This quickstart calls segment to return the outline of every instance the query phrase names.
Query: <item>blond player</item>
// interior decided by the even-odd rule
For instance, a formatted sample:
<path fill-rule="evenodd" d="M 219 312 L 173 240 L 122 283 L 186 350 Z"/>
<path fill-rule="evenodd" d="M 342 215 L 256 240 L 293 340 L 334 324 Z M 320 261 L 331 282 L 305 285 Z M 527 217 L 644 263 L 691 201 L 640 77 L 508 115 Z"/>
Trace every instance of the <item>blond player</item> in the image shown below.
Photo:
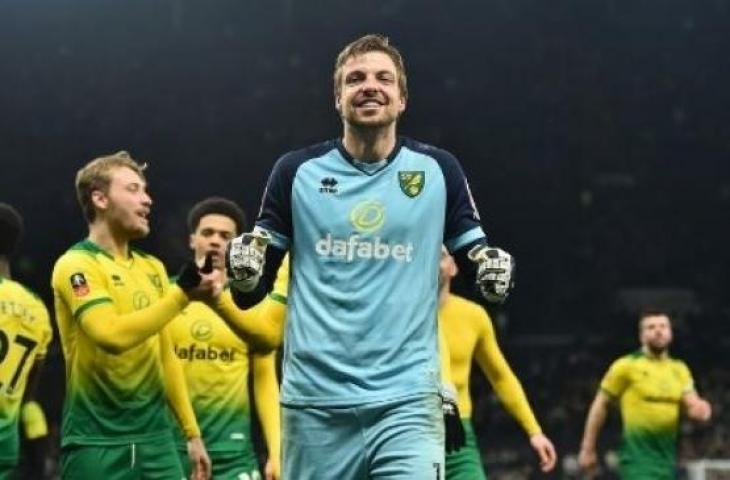
<path fill-rule="evenodd" d="M 181 479 L 184 473 L 176 450 L 171 412 L 175 415 L 185 435 L 195 478 L 208 478 L 210 464 L 190 402 L 181 365 L 173 350 L 168 324 L 194 299 L 211 300 L 218 286 L 214 274 L 201 274 L 192 261 L 184 266 L 176 285 L 170 286 L 164 265 L 154 257 L 131 247 L 130 242 L 149 234 L 149 217 L 152 201 L 147 192 L 143 168 L 124 151 L 92 160 L 78 172 L 76 178 L 76 193 L 89 227 L 88 237 L 71 247 L 55 264 L 52 280 L 56 314 L 66 365 L 66 396 L 63 410 L 61 440 L 61 477 L 68 479 L 106 478 L 123 479 Z"/>

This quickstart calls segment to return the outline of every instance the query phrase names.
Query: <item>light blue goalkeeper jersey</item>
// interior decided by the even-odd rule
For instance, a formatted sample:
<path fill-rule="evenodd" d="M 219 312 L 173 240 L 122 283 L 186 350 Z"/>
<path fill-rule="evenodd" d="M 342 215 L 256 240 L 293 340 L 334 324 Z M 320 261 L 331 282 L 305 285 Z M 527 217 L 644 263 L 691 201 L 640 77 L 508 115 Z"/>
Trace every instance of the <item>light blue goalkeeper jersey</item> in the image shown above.
<path fill-rule="evenodd" d="M 291 275 L 283 365 L 282 404 L 292 406 L 350 406 L 438 392 L 440 381 L 437 347 L 437 306 L 438 272 L 441 244 L 453 251 L 485 237 L 462 170 L 455 158 L 446 151 L 402 137 L 386 161 L 365 167 L 352 159 L 337 139 L 287 154 L 278 161 L 269 179 L 257 225 L 269 231 L 273 238 L 271 247 L 291 251 Z"/>

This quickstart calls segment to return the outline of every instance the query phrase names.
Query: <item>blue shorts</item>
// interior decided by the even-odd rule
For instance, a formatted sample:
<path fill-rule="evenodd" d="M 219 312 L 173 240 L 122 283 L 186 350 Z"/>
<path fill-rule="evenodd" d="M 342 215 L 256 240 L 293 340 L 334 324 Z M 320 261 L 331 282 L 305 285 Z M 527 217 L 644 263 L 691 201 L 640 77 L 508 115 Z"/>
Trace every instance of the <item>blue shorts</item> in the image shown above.
<path fill-rule="evenodd" d="M 399 480 L 444 480 L 444 431 L 440 397 L 436 394 L 425 397 L 418 397 L 352 407 L 334 408 L 303 408 L 282 406 L 282 480 L 376 480 L 380 479 Z"/>

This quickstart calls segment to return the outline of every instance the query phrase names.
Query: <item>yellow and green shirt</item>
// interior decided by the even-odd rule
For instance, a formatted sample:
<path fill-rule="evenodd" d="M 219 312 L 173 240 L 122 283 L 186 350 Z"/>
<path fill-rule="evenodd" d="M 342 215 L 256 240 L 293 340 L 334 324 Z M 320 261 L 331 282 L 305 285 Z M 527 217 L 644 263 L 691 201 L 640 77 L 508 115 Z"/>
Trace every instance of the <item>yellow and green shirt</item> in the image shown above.
<path fill-rule="evenodd" d="M 676 444 L 680 415 L 681 400 L 683 395 L 694 391 L 694 384 L 690 371 L 684 362 L 669 357 L 659 358 L 648 357 L 641 350 L 617 359 L 610 367 L 600 385 L 601 390 L 611 397 L 619 400 L 623 426 L 623 439 L 620 455 L 622 473 L 625 478 L 647 478 L 658 479 L 675 477 L 676 459 Z"/>
<path fill-rule="evenodd" d="M 85 240 L 75 245 L 59 258 L 54 267 L 52 278 L 56 315 L 66 366 L 66 396 L 63 411 L 62 434 L 62 446 L 77 444 L 90 445 L 101 445 L 172 439 L 172 418 L 167 405 L 160 352 L 160 334 L 153 335 L 138 345 L 120 354 L 106 352 L 86 335 L 80 325 L 85 313 L 99 304 L 112 304 L 119 315 L 146 308 L 164 295 L 168 284 L 168 279 L 164 266 L 154 257 L 133 249 L 126 259 L 114 258 L 91 241 Z"/>
<path fill-rule="evenodd" d="M 202 302 L 191 302 L 170 325 L 170 332 L 175 352 L 182 365 L 192 403 L 208 452 L 236 452 L 250 449 L 250 404 L 248 392 L 248 380 L 250 368 L 249 350 L 247 344 L 234 334 L 216 312 Z M 246 311 L 255 316 L 256 308 Z M 180 442 L 184 438 L 181 433 Z"/>
<path fill-rule="evenodd" d="M 0 276 L 0 464 L 17 464 L 19 449 L 18 424 L 23 396 L 26 388 L 28 375 L 36 360 L 44 357 L 52 337 L 52 332 L 48 312 L 42 301 L 19 283 Z"/>
<path fill-rule="evenodd" d="M 453 294 L 449 294 L 439 309 L 439 329 L 444 333 L 450 356 L 450 365 L 452 381 L 457 390 L 460 415 L 464 418 L 470 418 L 472 413 L 472 403 L 469 391 L 469 384 L 472 362 L 474 359 L 486 375 L 495 392 L 509 412 L 518 422 L 528 435 L 540 433 L 541 429 L 530 407 L 521 385 L 503 355 L 499 347 L 492 322 L 486 311 L 480 305 Z"/>

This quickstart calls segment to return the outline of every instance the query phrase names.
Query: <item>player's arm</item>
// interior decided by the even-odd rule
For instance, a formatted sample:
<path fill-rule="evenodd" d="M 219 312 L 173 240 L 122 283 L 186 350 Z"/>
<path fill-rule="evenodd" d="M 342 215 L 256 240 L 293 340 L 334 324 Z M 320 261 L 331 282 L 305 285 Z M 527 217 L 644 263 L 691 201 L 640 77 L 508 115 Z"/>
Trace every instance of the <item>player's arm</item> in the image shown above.
<path fill-rule="evenodd" d="M 211 463 L 202 441 L 201 434 L 189 396 L 183 369 L 178 358 L 175 354 L 172 340 L 170 336 L 169 327 L 165 327 L 159 334 L 161 359 L 167 398 L 169 404 L 186 439 L 194 478 L 210 478 Z"/>
<path fill-rule="evenodd" d="M 605 391 L 599 389 L 590 407 L 586 420 L 579 453 L 579 463 L 580 467 L 586 470 L 591 470 L 595 468 L 597 464 L 596 446 L 598 437 L 602 429 L 608 414 L 611 398 Z"/>
<path fill-rule="evenodd" d="M 121 353 L 140 344 L 159 331 L 170 321 L 181 312 L 188 303 L 188 298 L 180 287 L 174 286 L 167 295 L 147 308 L 125 314 L 118 314 L 110 300 L 90 307 L 76 313 L 82 330 L 99 346 L 110 353 Z"/>
<path fill-rule="evenodd" d="M 285 254 L 289 250 L 293 235 L 291 196 L 295 174 L 304 159 L 295 154 L 287 154 L 280 158 L 275 165 L 267 182 L 255 228 L 251 233 L 247 233 L 235 238 L 229 243 L 226 258 L 226 264 L 233 292 L 233 298 L 236 304 L 243 309 L 249 308 L 259 303 L 272 289 L 276 276 Z"/>
<path fill-rule="evenodd" d="M 528 436 L 543 433 L 530 406 L 523 388 L 504 356 L 498 344 L 491 320 L 482 310 L 482 316 L 480 323 L 480 335 L 475 346 L 474 355 L 475 360 L 487 377 L 496 394 L 506 409 L 517 421 Z"/>
<path fill-rule="evenodd" d="M 276 373 L 275 351 L 264 355 L 254 354 L 252 358 L 252 365 L 254 389 L 254 398 L 259 417 L 266 442 L 268 453 L 267 469 L 271 470 L 272 475 L 277 480 L 280 476 L 280 447 L 281 443 L 280 432 L 279 386 Z"/>
<path fill-rule="evenodd" d="M 449 384 L 453 384 L 453 379 L 451 369 L 450 352 L 444 329 L 440 326 L 440 320 L 437 331 L 438 335 L 439 355 L 441 374 L 442 383 Z"/>
<path fill-rule="evenodd" d="M 596 446 L 598 437 L 607 417 L 610 405 L 614 399 L 618 399 L 629 385 L 630 379 L 628 371 L 629 365 L 625 359 L 619 359 L 612 363 L 602 380 L 598 391 L 591 405 L 587 416 L 578 459 L 580 467 L 586 470 L 593 470 L 597 464 Z"/>
<path fill-rule="evenodd" d="M 683 394 L 682 399 L 683 408 L 688 418 L 695 421 L 702 422 L 707 422 L 711 419 L 712 411 L 711 404 L 705 399 L 699 396 L 697 392 L 694 391 Z"/>
<path fill-rule="evenodd" d="M 444 236 L 444 243 L 454 258 L 461 273 L 469 284 L 476 285 L 481 294 L 490 302 L 501 303 L 505 301 L 513 285 L 514 262 L 511 255 L 501 249 L 488 246 L 486 236 L 482 228 L 479 214 L 469 188 L 467 180 L 457 159 L 446 151 L 435 151 L 434 157 L 440 165 L 446 185 L 446 204 Z"/>
<path fill-rule="evenodd" d="M 527 397 L 521 384 L 506 360 L 499 346 L 491 320 L 484 310 L 480 310 L 480 334 L 474 352 L 475 359 L 493 387 L 496 394 L 507 410 L 517 421 L 529 437 L 530 444 L 539 458 L 541 470 L 545 472 L 551 471 L 556 466 L 557 455 L 551 440 L 543 433 L 531 408 Z"/>
<path fill-rule="evenodd" d="M 450 352 L 447 339 L 439 320 L 437 323 L 437 329 L 439 352 L 438 350 L 440 364 L 441 376 L 441 388 L 442 410 L 444 422 L 445 434 L 445 451 L 448 453 L 456 452 L 464 446 L 466 442 L 466 436 L 458 406 L 458 401 L 456 388 L 453 383 L 453 379 L 451 371 Z"/>
<path fill-rule="evenodd" d="M 682 363 L 681 373 L 682 379 L 685 385 L 681 399 L 682 406 L 685 413 L 688 418 L 694 421 L 701 422 L 707 422 L 711 419 L 712 413 L 712 408 L 710 403 L 698 394 L 694 386 L 694 381 L 691 373 L 688 367 Z"/>
<path fill-rule="evenodd" d="M 184 376 L 184 372 L 179 360 L 175 354 L 173 345 L 168 328 L 164 328 L 159 335 L 160 343 L 161 359 L 168 402 L 184 434 L 188 439 L 201 436 L 201 434 L 188 393 L 187 384 Z"/>
<path fill-rule="evenodd" d="M 268 297 L 254 307 L 246 310 L 240 310 L 234 301 L 230 290 L 226 290 L 221 294 L 213 305 L 213 309 L 217 312 L 237 335 L 256 350 L 267 351 L 274 349 L 280 346 L 282 342 L 286 307 L 279 302 Z"/>
<path fill-rule="evenodd" d="M 67 306 L 85 334 L 101 348 L 111 353 L 121 353 L 141 343 L 151 336 L 157 333 L 183 309 L 189 301 L 189 296 L 201 294 L 208 283 L 212 285 L 213 279 L 200 275 L 196 265 L 191 262 L 184 267 L 179 277 L 177 285 L 167 290 L 162 297 L 147 308 L 124 314 L 120 314 L 115 307 L 107 286 L 105 276 L 96 261 L 83 255 L 69 255 L 61 257 L 54 269 L 52 282 L 55 293 Z"/>

